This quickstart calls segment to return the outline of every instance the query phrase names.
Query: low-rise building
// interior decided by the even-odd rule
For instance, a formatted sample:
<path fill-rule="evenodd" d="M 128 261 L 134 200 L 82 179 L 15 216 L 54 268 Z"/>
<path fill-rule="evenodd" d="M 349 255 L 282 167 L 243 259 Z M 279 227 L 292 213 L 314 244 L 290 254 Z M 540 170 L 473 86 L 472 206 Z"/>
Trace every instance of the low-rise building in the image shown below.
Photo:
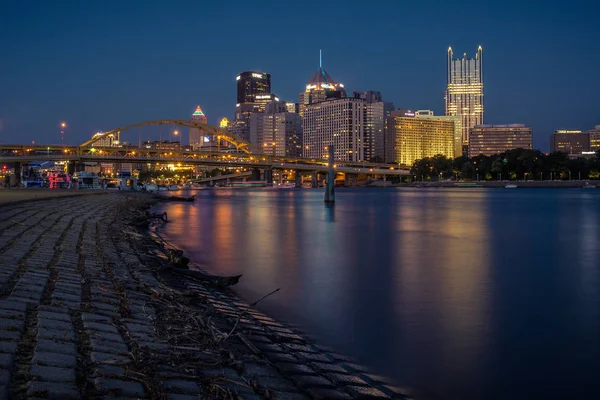
<path fill-rule="evenodd" d="M 469 138 L 468 157 L 474 157 L 480 155 L 490 156 L 496 154 L 502 153 L 506 151 L 519 148 L 528 149 L 533 149 L 532 128 L 523 124 L 505 124 L 501 125 L 477 125 L 470 130 Z"/>
<path fill-rule="evenodd" d="M 551 136 L 551 140 L 550 147 L 552 151 L 558 151 L 566 153 L 573 156 L 580 155 L 584 152 L 590 152 L 590 135 L 579 130 L 556 130 Z"/>

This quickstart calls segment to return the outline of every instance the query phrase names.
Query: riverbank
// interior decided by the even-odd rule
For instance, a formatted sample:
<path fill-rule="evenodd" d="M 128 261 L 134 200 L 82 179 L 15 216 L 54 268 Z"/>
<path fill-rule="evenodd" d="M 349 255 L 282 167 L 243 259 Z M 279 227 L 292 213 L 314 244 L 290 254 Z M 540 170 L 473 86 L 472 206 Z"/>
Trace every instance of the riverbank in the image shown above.
<path fill-rule="evenodd" d="M 372 375 L 348 358 L 313 343 L 299 332 L 281 324 L 240 301 L 232 292 L 174 274 L 167 259 L 144 227 L 144 214 L 153 200 L 145 193 L 112 193 L 100 196 L 66 197 L 0 205 L 0 226 L 0 398 L 136 398 L 185 400 L 198 398 L 283 399 L 319 399 L 406 398 L 384 378 Z"/>

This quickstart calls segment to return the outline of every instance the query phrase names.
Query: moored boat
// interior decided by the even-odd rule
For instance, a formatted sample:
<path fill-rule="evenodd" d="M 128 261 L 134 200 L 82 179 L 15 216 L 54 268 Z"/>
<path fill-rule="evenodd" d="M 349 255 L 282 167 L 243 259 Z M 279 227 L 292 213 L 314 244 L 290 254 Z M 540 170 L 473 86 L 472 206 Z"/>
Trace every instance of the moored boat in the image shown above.
<path fill-rule="evenodd" d="M 509 184 L 505 185 L 505 188 L 515 188 L 519 187 L 515 184 Z"/>

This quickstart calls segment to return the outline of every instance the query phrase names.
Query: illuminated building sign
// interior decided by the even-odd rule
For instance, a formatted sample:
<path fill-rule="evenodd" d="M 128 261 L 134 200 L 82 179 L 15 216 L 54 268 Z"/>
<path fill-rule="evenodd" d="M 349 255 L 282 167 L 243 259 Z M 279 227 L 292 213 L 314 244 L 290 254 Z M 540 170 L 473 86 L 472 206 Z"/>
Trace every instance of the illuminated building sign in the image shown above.
<path fill-rule="evenodd" d="M 263 77 L 263 75 L 261 74 L 256 73 L 252 73 L 252 77 L 262 79 Z"/>
<path fill-rule="evenodd" d="M 254 98 L 259 99 L 270 99 L 271 97 L 271 95 L 256 95 L 256 97 Z"/>
<path fill-rule="evenodd" d="M 242 78 L 238 75 L 236 78 L 236 80 L 240 80 Z"/>
<path fill-rule="evenodd" d="M 210 136 L 204 136 L 203 141 L 204 139 L 205 144 L 206 143 L 210 141 Z"/>
<path fill-rule="evenodd" d="M 578 130 L 557 130 L 556 133 L 559 134 L 579 134 L 583 132 L 579 130 Z"/>

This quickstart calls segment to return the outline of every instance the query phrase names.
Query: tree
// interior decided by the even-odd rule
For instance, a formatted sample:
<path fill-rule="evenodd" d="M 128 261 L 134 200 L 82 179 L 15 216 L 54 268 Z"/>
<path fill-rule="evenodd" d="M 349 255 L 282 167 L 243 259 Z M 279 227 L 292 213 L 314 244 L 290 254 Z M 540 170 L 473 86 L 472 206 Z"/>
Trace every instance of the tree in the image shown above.
<path fill-rule="evenodd" d="M 468 179 L 473 179 L 473 178 L 475 174 L 475 167 L 469 160 L 462 165 L 461 172 L 461 178 Z"/>

